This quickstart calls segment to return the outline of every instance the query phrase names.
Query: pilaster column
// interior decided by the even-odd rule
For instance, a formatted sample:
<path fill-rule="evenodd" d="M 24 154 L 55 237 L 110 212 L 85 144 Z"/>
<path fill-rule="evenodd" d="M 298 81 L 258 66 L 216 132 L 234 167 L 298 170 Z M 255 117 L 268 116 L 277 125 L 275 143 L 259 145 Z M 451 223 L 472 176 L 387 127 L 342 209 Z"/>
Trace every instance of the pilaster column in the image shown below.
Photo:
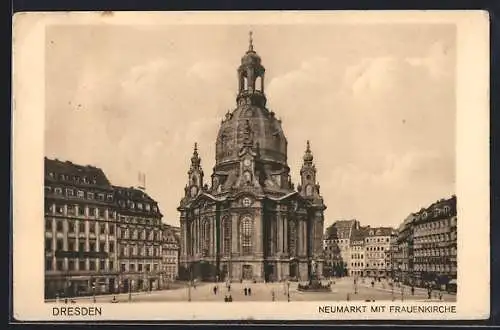
<path fill-rule="evenodd" d="M 255 227 L 254 225 L 255 243 L 256 241 L 255 249 L 255 253 L 258 257 L 262 257 L 263 255 L 264 248 L 263 246 L 264 242 L 263 235 L 263 213 L 261 209 L 259 209 L 256 213 L 254 221 Z"/>
<path fill-rule="evenodd" d="M 283 251 L 285 254 L 289 254 L 288 243 L 288 219 L 285 215 L 283 218 L 282 216 L 283 226 Z"/>
<path fill-rule="evenodd" d="M 278 256 L 281 256 L 283 252 L 283 222 L 282 215 L 280 211 L 278 211 L 276 215 L 276 224 L 277 228 L 276 232 L 277 236 L 277 251 Z"/>
<path fill-rule="evenodd" d="M 302 238 L 303 236 L 302 244 L 303 242 L 302 250 L 302 254 L 303 256 L 307 256 L 307 246 L 308 242 L 307 233 L 307 224 L 305 220 L 303 218 L 301 222 L 302 230 Z"/>
<path fill-rule="evenodd" d="M 236 213 L 232 213 L 231 216 L 231 246 L 232 244 L 231 250 L 231 254 L 236 253 L 239 251 L 238 244 L 239 246 L 239 240 L 238 219 L 238 214 Z"/>

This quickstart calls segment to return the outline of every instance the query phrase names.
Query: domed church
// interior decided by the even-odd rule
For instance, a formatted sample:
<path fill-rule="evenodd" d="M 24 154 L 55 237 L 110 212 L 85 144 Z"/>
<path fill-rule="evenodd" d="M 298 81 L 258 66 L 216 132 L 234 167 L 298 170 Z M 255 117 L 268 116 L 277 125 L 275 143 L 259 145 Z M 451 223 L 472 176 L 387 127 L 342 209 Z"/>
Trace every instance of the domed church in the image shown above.
<path fill-rule="evenodd" d="M 185 191 L 179 207 L 181 231 L 180 277 L 207 280 L 233 280 L 278 281 L 286 279 L 307 280 L 313 273 L 321 277 L 323 264 L 322 253 L 322 242 L 325 204 L 320 194 L 320 187 L 316 179 L 317 172 L 308 140 L 300 175 L 300 184 L 295 188 L 290 176 L 290 169 L 287 163 L 287 140 L 275 113 L 266 108 L 265 81 L 265 70 L 260 56 L 255 52 L 250 32 L 249 48 L 242 58 L 238 71 L 238 92 L 235 109 L 227 113 L 221 123 L 216 142 L 216 163 L 209 181 L 204 176 L 196 142 L 195 143 Z"/>

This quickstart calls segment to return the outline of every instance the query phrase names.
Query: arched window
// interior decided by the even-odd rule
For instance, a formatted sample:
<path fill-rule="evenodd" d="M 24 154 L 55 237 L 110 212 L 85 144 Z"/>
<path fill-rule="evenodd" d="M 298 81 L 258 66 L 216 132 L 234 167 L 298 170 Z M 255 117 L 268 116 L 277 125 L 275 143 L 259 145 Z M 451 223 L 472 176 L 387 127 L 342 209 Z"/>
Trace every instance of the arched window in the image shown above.
<path fill-rule="evenodd" d="M 223 235 L 222 233 L 223 239 L 223 251 L 225 255 L 230 255 L 231 253 L 231 222 L 229 218 L 230 217 L 224 217 L 222 221 L 223 225 Z"/>
<path fill-rule="evenodd" d="M 256 78 L 255 87 L 255 88 L 257 91 L 261 91 L 262 93 L 263 89 L 263 83 L 262 76 L 261 78 L 260 76 Z"/>
<path fill-rule="evenodd" d="M 252 254 L 252 242 L 253 226 L 253 222 L 252 218 L 248 217 L 244 217 L 241 221 L 240 225 L 241 241 L 241 250 L 243 255 L 248 255 Z"/>
<path fill-rule="evenodd" d="M 245 183 L 250 184 L 252 180 L 252 176 L 250 172 L 246 171 L 243 174 L 245 182 Z"/>
<path fill-rule="evenodd" d="M 247 77 L 243 77 L 243 90 L 247 90 L 248 88 L 248 81 Z"/>

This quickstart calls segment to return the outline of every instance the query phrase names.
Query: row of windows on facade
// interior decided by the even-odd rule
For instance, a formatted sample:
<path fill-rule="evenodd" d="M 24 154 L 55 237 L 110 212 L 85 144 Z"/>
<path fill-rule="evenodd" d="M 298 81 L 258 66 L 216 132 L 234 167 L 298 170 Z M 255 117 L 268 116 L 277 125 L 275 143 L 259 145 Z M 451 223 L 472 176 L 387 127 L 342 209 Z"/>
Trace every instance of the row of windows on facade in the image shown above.
<path fill-rule="evenodd" d="M 163 261 L 163 263 L 168 264 L 177 264 L 178 260 L 178 258 L 164 258 Z"/>
<path fill-rule="evenodd" d="M 72 181 L 75 183 L 80 183 L 91 184 L 89 183 L 95 184 L 97 183 L 97 179 L 94 175 L 90 178 L 86 176 L 71 175 L 63 174 L 59 174 L 59 175 L 54 172 L 49 172 L 49 176 L 53 179 L 58 179 L 64 181 Z"/>
<path fill-rule="evenodd" d="M 159 265 L 157 264 L 156 263 L 152 265 L 154 267 L 151 267 L 151 264 L 133 263 L 122 263 L 120 267 L 120 271 L 123 272 L 135 272 L 135 271 L 140 272 L 144 271 L 147 272 L 156 271 L 154 272 L 159 271 Z"/>
<path fill-rule="evenodd" d="M 88 228 L 90 234 L 96 234 L 94 233 L 102 234 L 115 235 L 115 224 L 108 224 L 107 229 L 104 223 L 84 221 L 66 220 L 58 220 L 46 219 L 45 223 L 45 227 L 47 231 L 51 232 L 54 227 L 54 221 L 55 223 L 55 228 L 56 232 L 64 232 L 64 223 L 68 224 L 67 225 L 67 233 L 76 233 L 76 229 L 78 228 L 78 233 L 86 233 L 86 228 Z M 94 226 L 94 231 L 92 231 L 91 227 L 92 223 Z"/>
<path fill-rule="evenodd" d="M 414 251 L 414 257 L 418 257 L 439 256 L 455 256 L 456 254 L 456 249 L 457 248 L 453 247 L 451 248 L 431 249 L 422 250 L 418 250 Z"/>
<path fill-rule="evenodd" d="M 102 259 L 98 261 L 92 258 L 87 260 L 83 259 L 68 259 L 67 267 L 65 267 L 64 260 L 58 258 L 55 263 L 55 269 L 52 258 L 47 258 L 45 262 L 45 270 L 48 271 L 107 271 L 114 271 L 114 265 L 113 261 L 109 261 L 107 270 L 106 267 L 106 260 Z"/>
<path fill-rule="evenodd" d="M 439 264 L 431 265 L 426 264 L 420 265 L 422 264 L 418 264 L 414 265 L 414 271 L 439 271 L 452 272 L 456 272 L 457 269 L 455 265 L 443 264 Z"/>
<path fill-rule="evenodd" d="M 366 263 L 366 268 L 379 268 L 390 267 L 390 263 L 386 263 L 380 262 L 382 263 Z"/>
<path fill-rule="evenodd" d="M 439 220 L 415 225 L 414 230 L 415 232 L 425 230 L 453 227 L 457 225 L 457 218 L 458 217 L 454 216 L 453 217 Z"/>
<path fill-rule="evenodd" d="M 109 193 L 100 193 L 88 192 L 81 190 L 75 190 L 71 188 L 65 188 L 65 195 L 68 197 L 74 197 L 82 199 L 104 201 L 113 202 L 113 194 Z M 140 210 L 151 211 L 151 210 L 157 213 L 158 209 L 156 205 L 151 206 L 149 203 L 145 203 L 130 201 L 119 200 L 119 205 L 123 207 L 127 206 L 132 209 L 136 208 Z M 46 193 L 51 193 L 52 191 L 57 195 L 63 195 L 63 188 L 57 187 L 53 188 L 48 186 L 45 189 Z"/>
<path fill-rule="evenodd" d="M 426 220 L 432 213 L 435 217 L 444 216 L 442 215 L 446 216 L 451 214 L 451 208 L 447 205 L 442 208 L 435 208 L 431 211 L 424 211 L 416 217 L 419 219 Z"/>
<path fill-rule="evenodd" d="M 128 223 L 132 224 L 145 225 L 156 226 L 160 225 L 160 219 L 157 218 L 153 219 L 148 218 L 136 217 L 126 216 L 120 215 L 119 217 L 119 221 L 123 223 Z"/>
<path fill-rule="evenodd" d="M 79 241 L 78 244 L 78 251 L 77 248 L 77 242 L 73 239 L 67 239 L 67 249 L 64 248 L 64 239 L 55 239 L 55 251 L 71 251 L 78 252 L 76 251 L 85 252 L 102 252 L 115 253 L 115 246 L 114 242 L 109 242 L 108 248 L 104 242 L 97 243 L 97 240 Z M 52 238 L 45 238 L 45 251 L 52 251 L 53 247 L 54 239 Z M 87 242 L 88 244 L 88 250 L 87 247 Z"/>
<path fill-rule="evenodd" d="M 86 233 L 86 229 L 88 226 L 90 235 L 95 233 L 102 234 L 115 235 L 115 224 L 108 224 L 107 231 L 105 223 L 94 223 L 94 231 L 91 231 L 91 222 L 85 221 L 65 220 L 55 220 L 55 228 L 57 232 L 64 232 L 64 222 L 66 221 L 67 225 L 67 233 L 76 233 L 76 228 L 78 228 L 78 233 Z M 145 240 L 151 240 L 160 241 L 162 236 L 160 231 L 157 232 L 144 229 L 140 232 L 140 239 Z M 120 238 L 127 239 L 131 238 L 134 239 L 139 239 L 139 229 L 132 230 L 132 234 L 130 235 L 131 230 L 127 229 L 120 229 Z M 46 219 L 46 231 L 53 231 L 53 223 L 52 219 Z"/>
<path fill-rule="evenodd" d="M 420 243 L 434 243 L 439 242 L 454 241 L 458 238 L 456 232 L 450 232 L 452 233 L 439 234 L 435 234 L 427 236 L 419 237 L 415 237 L 413 241 L 415 243 L 413 244 Z"/>
<path fill-rule="evenodd" d="M 379 251 L 390 250 L 390 247 L 378 246 L 369 246 L 364 249 L 364 250 L 369 251 Z M 336 250 L 336 247 L 330 246 L 325 249 L 328 250 L 332 251 Z M 358 247 L 354 248 L 350 249 L 352 250 L 362 250 Z"/>
<path fill-rule="evenodd" d="M 155 232 L 144 229 L 140 231 L 140 236 L 139 234 L 139 230 L 137 229 L 133 229 L 133 230 L 128 228 L 124 229 L 122 228 L 120 231 L 120 238 L 125 239 L 137 239 L 159 241 L 161 240 L 162 236 L 160 231 Z"/>
<path fill-rule="evenodd" d="M 136 255 L 145 256 L 160 256 L 160 248 L 158 247 L 153 247 L 139 246 L 135 245 L 133 246 L 123 247 L 122 245 L 120 248 L 120 256 L 138 256 Z"/>
<path fill-rule="evenodd" d="M 74 205 L 64 205 L 50 204 L 46 204 L 46 212 L 51 213 L 55 211 L 55 213 L 60 215 L 79 216 L 99 217 L 104 219 L 106 216 L 106 209 L 102 208 L 89 207 L 85 207 Z M 114 213 L 111 209 L 107 210 L 108 215 L 108 219 L 115 219 Z"/>

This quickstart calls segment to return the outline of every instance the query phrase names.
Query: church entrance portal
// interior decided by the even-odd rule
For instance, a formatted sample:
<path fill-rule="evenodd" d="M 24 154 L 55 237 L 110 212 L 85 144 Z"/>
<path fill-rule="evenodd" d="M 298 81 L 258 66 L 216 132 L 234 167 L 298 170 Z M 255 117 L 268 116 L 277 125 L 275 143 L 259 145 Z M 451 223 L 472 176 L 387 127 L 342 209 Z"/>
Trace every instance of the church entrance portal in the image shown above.
<path fill-rule="evenodd" d="M 291 279 L 297 279 L 298 277 L 298 262 L 296 261 L 291 261 L 289 267 L 289 275 Z"/>
<path fill-rule="evenodd" d="M 276 280 L 275 273 L 275 266 L 272 264 L 268 264 L 270 263 L 266 264 L 265 265 L 265 274 L 264 274 L 266 283 L 267 282 L 271 282 Z"/>
<path fill-rule="evenodd" d="M 245 280 L 251 280 L 253 277 L 253 269 L 251 265 L 243 265 L 242 274 L 242 278 Z"/>

